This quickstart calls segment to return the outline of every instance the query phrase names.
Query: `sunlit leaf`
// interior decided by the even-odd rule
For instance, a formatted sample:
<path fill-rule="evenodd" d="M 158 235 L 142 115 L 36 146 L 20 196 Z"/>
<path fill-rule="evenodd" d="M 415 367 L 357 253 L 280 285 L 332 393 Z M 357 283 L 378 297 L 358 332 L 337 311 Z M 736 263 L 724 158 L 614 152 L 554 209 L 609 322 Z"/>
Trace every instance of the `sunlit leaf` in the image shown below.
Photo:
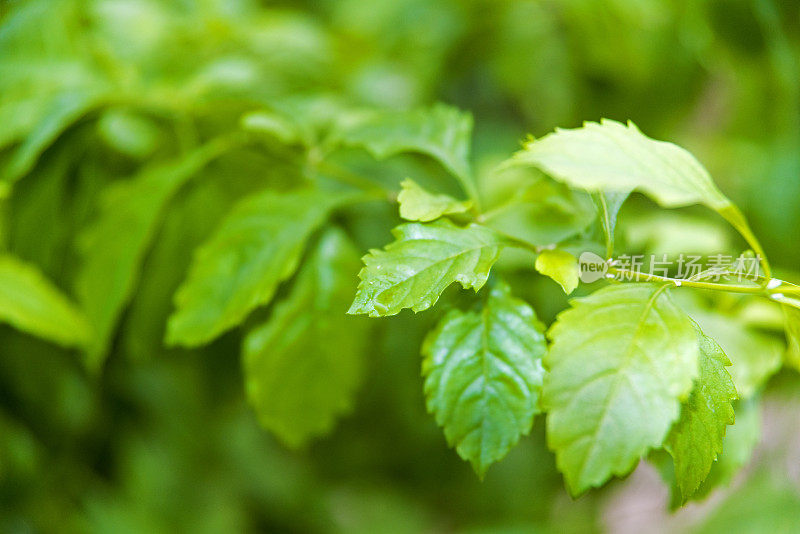
<path fill-rule="evenodd" d="M 555 451 L 557 464 L 573 494 L 579 494 L 591 487 L 601 485 L 612 476 L 627 474 L 648 450 L 661 445 L 673 423 L 679 416 L 681 403 L 688 395 L 698 371 L 698 337 L 693 324 L 675 304 L 663 288 L 647 284 L 626 284 L 607 287 L 587 297 L 573 300 L 571 309 L 561 313 L 548 334 L 553 343 L 544 361 L 547 372 L 544 379 L 543 402 L 547 412 L 548 445 Z"/>
<path fill-rule="evenodd" d="M 728 207 L 731 203 L 718 189 L 705 169 L 689 152 L 671 143 L 653 140 L 642 134 L 633 123 L 624 124 L 611 120 L 604 120 L 600 123 L 588 122 L 580 129 L 560 129 L 540 139 L 529 141 L 512 161 L 518 164 L 533 165 L 555 178 L 576 187 L 592 191 L 626 192 L 635 189 L 648 194 L 664 207 L 676 207 L 699 203 L 705 204 L 716 210 Z"/>
<path fill-rule="evenodd" d="M 428 222 L 439 218 L 444 215 L 462 213 L 468 210 L 472 205 L 472 201 L 459 201 L 447 195 L 430 193 L 411 179 L 406 179 L 401 183 L 402 189 L 398 196 L 400 216 L 407 220 L 413 221 Z"/>
<path fill-rule="evenodd" d="M 571 294 L 579 284 L 580 268 L 577 258 L 568 252 L 560 250 L 545 250 L 540 253 L 535 262 L 535 267 L 538 272 L 549 277 L 558 283 L 567 294 Z"/>
<path fill-rule="evenodd" d="M 719 190 L 704 167 L 686 150 L 671 143 L 654 140 L 646 136 L 631 122 L 627 125 L 605 118 L 600 123 L 588 122 L 580 129 L 560 129 L 537 140 L 532 140 L 507 163 L 511 165 L 531 165 L 572 186 L 595 192 L 610 192 L 621 195 L 632 190 L 642 191 L 664 207 L 672 208 L 696 204 L 703 204 L 717 211 L 741 233 L 759 255 L 763 256 L 763 251 L 740 210 Z"/>
<path fill-rule="evenodd" d="M 381 250 L 373 250 L 363 258 L 364 267 L 359 274 L 361 280 L 356 297 L 348 313 L 376 316 L 395 315 L 405 308 L 410 308 L 416 312 L 425 310 L 434 304 L 444 290 L 452 283 L 459 282 L 463 288 L 479 290 L 486 282 L 490 269 L 497 259 L 504 240 L 490 229 L 474 224 L 464 228 L 443 220 L 428 224 L 410 223 L 399 226 L 393 231 L 396 240 Z"/>

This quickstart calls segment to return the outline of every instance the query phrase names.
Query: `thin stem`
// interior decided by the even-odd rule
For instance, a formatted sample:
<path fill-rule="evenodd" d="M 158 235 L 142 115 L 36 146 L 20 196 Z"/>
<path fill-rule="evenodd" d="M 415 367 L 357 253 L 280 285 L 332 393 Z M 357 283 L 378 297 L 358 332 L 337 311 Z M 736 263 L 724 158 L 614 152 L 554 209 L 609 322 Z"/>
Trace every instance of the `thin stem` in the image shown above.
<path fill-rule="evenodd" d="M 660 282 L 669 283 L 679 287 L 683 286 L 702 289 L 731 292 L 735 293 L 756 294 L 766 295 L 772 292 L 761 286 L 751 286 L 705 282 L 683 279 L 678 279 L 651 274 L 621 269 L 609 266 L 607 271 L 608 275 L 624 277 L 635 282 Z"/>
<path fill-rule="evenodd" d="M 680 279 L 617 268 L 612 265 L 608 265 L 606 272 L 609 278 L 621 277 L 630 282 L 653 283 L 663 283 L 678 287 L 688 287 L 699 289 L 754 295 L 775 299 L 789 295 L 794 296 L 800 296 L 800 286 L 779 279 L 768 279 L 761 276 L 757 276 L 762 285 L 746 285 L 706 282 L 695 279 Z M 537 246 L 504 233 L 497 232 L 505 238 L 508 245 L 527 250 L 539 255 L 542 251 L 554 248 L 551 246 Z M 713 274 L 723 274 L 721 273 L 709 273 Z"/>

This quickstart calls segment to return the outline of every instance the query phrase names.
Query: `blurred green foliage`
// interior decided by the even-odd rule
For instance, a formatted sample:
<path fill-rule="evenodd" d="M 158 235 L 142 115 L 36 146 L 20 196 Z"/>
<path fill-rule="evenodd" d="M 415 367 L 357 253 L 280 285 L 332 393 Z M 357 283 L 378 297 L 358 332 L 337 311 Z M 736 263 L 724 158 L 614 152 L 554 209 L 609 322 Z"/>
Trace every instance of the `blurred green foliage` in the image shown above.
<path fill-rule="evenodd" d="M 481 481 L 451 450 L 425 410 L 419 373 L 421 342 L 443 311 L 401 315 L 372 326 L 353 410 L 328 437 L 293 452 L 262 430 L 245 399 L 239 355 L 241 336 L 236 330 L 199 349 L 165 348 L 163 341 L 173 295 L 188 273 L 193 254 L 241 197 L 267 187 L 283 190 L 298 182 L 305 171 L 301 145 L 313 145 L 344 110 L 413 108 L 442 101 L 472 112 L 475 126 L 472 158 L 484 199 L 502 194 L 502 179 L 487 171 L 517 148 L 522 137 L 605 117 L 636 122 L 647 134 L 687 146 L 748 215 L 774 264 L 797 282 L 800 265 L 800 6 L 795 0 L 536 0 L 337 0 L 257 3 L 249 0 L 11 0 L 0 3 L 0 232 L 5 251 L 35 267 L 82 306 L 96 328 L 89 354 L 36 339 L 47 326 L 32 322 L 0 327 L 0 530 L 11 532 L 585 532 L 611 528 L 626 481 L 572 502 L 544 444 L 542 423 Z M 793 532 L 798 525 L 797 427 L 791 435 L 774 439 L 723 497 L 666 519 L 664 524 L 710 532 Z M 669 253 L 686 243 L 702 254 L 744 245 L 712 215 L 695 208 L 653 215 L 651 204 L 637 196 L 620 215 L 620 236 L 631 248 Z M 381 155 L 367 135 L 334 157 L 329 173 L 350 168 L 395 191 L 405 177 L 457 194 L 459 186 L 431 161 L 405 155 L 377 163 L 357 146 Z M 384 244 L 397 220 L 393 205 L 375 202 L 337 216 L 361 250 Z M 516 289 L 548 324 L 566 302 L 559 287 L 509 258 L 503 260 Z M 766 429 L 799 423 L 773 405 L 797 406 L 798 379 L 786 370 L 766 390 Z M 553 215 L 568 229 L 588 216 L 545 201 L 505 221 L 505 228 L 534 233 L 519 220 Z M 779 334 L 766 316 L 734 297 L 717 305 L 751 326 L 771 347 Z M 556 198 L 552 183 L 535 183 L 524 193 L 536 199 Z M 733 464 L 745 464 L 753 437 L 735 440 Z M 82 334 L 67 318 L 59 324 L 77 338 Z M 453 302 L 463 297 L 452 289 L 445 295 Z"/>

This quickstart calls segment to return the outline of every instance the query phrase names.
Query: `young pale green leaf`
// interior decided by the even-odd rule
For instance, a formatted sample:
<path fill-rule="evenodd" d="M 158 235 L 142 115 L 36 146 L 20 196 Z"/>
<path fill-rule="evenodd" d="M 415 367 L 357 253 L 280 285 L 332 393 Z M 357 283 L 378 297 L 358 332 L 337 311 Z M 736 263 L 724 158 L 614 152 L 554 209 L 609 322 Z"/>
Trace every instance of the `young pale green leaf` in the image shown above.
<path fill-rule="evenodd" d="M 544 361 L 546 370 L 543 392 L 543 403 L 548 413 L 547 422 L 548 444 L 556 454 L 557 463 L 572 493 L 577 495 L 591 487 L 601 485 L 613 475 L 625 475 L 649 449 L 662 444 L 672 424 L 679 416 L 681 402 L 687 398 L 698 371 L 698 336 L 689 318 L 676 306 L 663 287 L 646 284 L 627 284 L 607 287 L 587 297 L 573 300 L 571 309 L 561 313 L 549 333 L 553 343 Z"/>
<path fill-rule="evenodd" d="M 445 219 L 427 224 L 411 223 L 400 225 L 392 231 L 397 239 L 382 250 L 373 250 L 363 258 L 364 267 L 359 274 L 361 281 L 354 301 L 348 313 L 355 314 L 367 314 L 373 317 L 395 315 L 406 307 L 418 312 L 430 308 L 450 284 L 458 282 L 466 289 L 478 290 L 483 286 L 504 242 L 503 238 L 490 229 L 474 224 L 464 228 L 456 226 Z"/>
<path fill-rule="evenodd" d="M 297 268 L 307 237 L 322 224 L 332 208 L 344 200 L 346 196 L 315 190 L 300 190 L 284 193 L 269 190 L 248 197 L 235 206 L 211 238 L 197 250 L 187 278 L 175 295 L 176 309 L 168 321 L 167 344 L 195 346 L 209 341 L 238 324 L 255 308 L 270 301 L 280 283 L 291 276 Z"/>
<path fill-rule="evenodd" d="M 737 317 L 712 310 L 687 308 L 691 317 L 698 323 L 703 332 L 714 339 L 724 351 L 732 363 L 730 371 L 739 396 L 744 399 L 749 398 L 759 390 L 774 373 L 778 371 L 782 363 L 785 347 L 781 341 L 747 326 Z"/>
<path fill-rule="evenodd" d="M 676 482 L 684 503 L 690 498 L 706 478 L 712 466 L 722 452 L 726 427 L 734 424 L 734 412 L 732 403 L 738 396 L 732 379 L 726 368 L 730 362 L 718 344 L 707 336 L 700 334 L 699 374 L 688 400 L 683 404 L 680 417 L 673 427 L 665 443 L 665 449 L 673 456 Z"/>
<path fill-rule="evenodd" d="M 7 323 L 23 331 L 67 347 L 82 346 L 87 342 L 90 336 L 90 329 L 80 310 L 34 266 L 9 255 L 0 255 L 0 321 Z"/>
<path fill-rule="evenodd" d="M 447 195 L 430 193 L 411 179 L 406 179 L 401 184 L 402 189 L 398 196 L 400 216 L 406 220 L 426 222 L 432 221 L 446 215 L 466 212 L 472 205 L 472 201 L 459 201 Z"/>
<path fill-rule="evenodd" d="M 489 290 L 480 310 L 466 312 L 454 310 L 447 314 L 427 337 L 422 350 L 424 357 L 422 369 L 428 410 L 434 414 L 439 425 L 443 427 L 448 443 L 455 447 L 460 456 L 471 463 L 481 478 L 491 464 L 503 458 L 522 436 L 529 432 L 538 407 L 543 374 L 541 358 L 547 348 L 542 329 L 531 306 L 511 296 L 510 289 L 505 283 L 498 283 Z"/>
<path fill-rule="evenodd" d="M 664 207 L 677 207 L 700 203 L 719 211 L 732 204 L 718 189 L 705 169 L 688 151 L 671 143 L 654 140 L 646 136 L 630 121 L 627 126 L 612 120 L 603 120 L 599 123 L 588 122 L 580 129 L 560 129 L 540 139 L 528 142 L 522 151 L 518 152 L 510 162 L 535 166 L 555 178 L 575 187 L 593 191 L 625 192 L 635 189 L 647 194 Z"/>
<path fill-rule="evenodd" d="M 341 230 L 331 230 L 323 235 L 310 259 L 304 264 L 287 297 L 277 305 L 269 320 L 251 331 L 244 340 L 243 360 L 247 396 L 262 424 L 290 446 L 299 446 L 311 438 L 328 432 L 338 416 L 350 409 L 354 392 L 362 373 L 362 358 L 369 325 L 361 318 L 352 317 L 345 314 L 352 292 L 352 288 L 359 265 L 358 253 Z"/>
<path fill-rule="evenodd" d="M 438 104 L 430 108 L 402 112 L 394 111 L 373 111 L 360 114 L 343 124 L 339 133 L 343 142 L 348 145 L 365 147 L 376 158 L 381 159 L 405 152 L 414 152 L 427 155 L 437 160 L 461 182 L 467 192 L 472 192 L 473 188 L 469 161 L 470 143 L 473 121 L 470 114 L 442 104 Z"/>
<path fill-rule="evenodd" d="M 580 267 L 577 258 L 568 252 L 560 250 L 545 250 L 540 253 L 535 262 L 535 267 L 538 272 L 549 277 L 555 281 L 560 285 L 567 295 L 571 294 L 577 287 L 579 283 L 580 271 Z"/>
<path fill-rule="evenodd" d="M 157 229 L 166 205 L 183 184 L 230 146 L 222 141 L 211 143 L 175 160 L 145 168 L 138 176 L 111 186 L 103 197 L 99 217 L 86 231 L 81 238 L 83 263 L 78 274 L 77 287 L 80 300 L 92 326 L 94 335 L 87 349 L 86 361 L 89 368 L 96 369 L 100 366 L 119 317 L 136 286 L 140 266 Z"/>

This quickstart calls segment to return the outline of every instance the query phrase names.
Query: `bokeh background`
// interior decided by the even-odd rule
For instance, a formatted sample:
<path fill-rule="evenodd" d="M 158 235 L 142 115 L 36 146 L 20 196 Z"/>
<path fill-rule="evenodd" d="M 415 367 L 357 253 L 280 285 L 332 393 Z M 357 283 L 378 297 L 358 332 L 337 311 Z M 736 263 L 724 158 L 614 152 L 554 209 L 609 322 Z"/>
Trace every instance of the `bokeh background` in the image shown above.
<path fill-rule="evenodd" d="M 473 158 L 480 177 L 519 147 L 520 139 L 603 117 L 634 121 L 647 135 L 684 145 L 704 163 L 723 191 L 744 208 L 774 265 L 796 283 L 800 262 L 800 4 L 795 0 L 340 0 L 259 2 L 244 0 L 1 0 L 0 5 L 0 168 L 23 177 L 4 204 L 3 247 L 37 266 L 69 294 L 74 291 L 81 230 L 92 220 L 100 190 L 148 163 L 180 152 L 215 134 L 237 128 L 242 112 L 308 97 L 320 103 L 310 111 L 322 122 L 335 104 L 407 109 L 440 101 L 471 111 L 475 119 Z M 751 460 L 747 445 L 741 474 L 706 500 L 671 514 L 667 489 L 649 465 L 577 500 L 569 498 L 544 442 L 541 417 L 528 437 L 481 482 L 450 448 L 423 405 L 418 346 L 438 313 L 403 314 L 376 324 L 354 410 L 330 435 L 300 450 L 288 450 L 261 428 L 244 400 L 237 333 L 196 351 L 168 349 L 161 342 L 173 292 L 185 274 L 193 249 L 206 237 L 231 204 L 258 181 L 281 182 L 281 171 L 265 155 L 250 151 L 210 166 L 171 203 L 101 373 L 88 373 L 77 354 L 0 326 L 0 532 L 338 532 L 357 533 L 450 532 L 800 532 L 800 382 L 794 370 L 776 374 L 763 394 L 764 404 L 742 420 L 762 429 Z M 743 246 L 714 215 L 698 208 L 666 213 L 635 197 L 620 216 L 621 240 L 637 251 L 674 252 L 689 241 L 694 248 L 741 250 Z M 521 270 L 513 280 L 547 323 L 566 303 L 553 284 Z M 394 215 L 389 206 L 363 212 L 362 247 L 386 243 Z M 45 136 L 39 150 L 20 158 L 18 149 L 34 135 Z M 368 168 L 389 181 L 402 176 L 388 164 Z"/>

